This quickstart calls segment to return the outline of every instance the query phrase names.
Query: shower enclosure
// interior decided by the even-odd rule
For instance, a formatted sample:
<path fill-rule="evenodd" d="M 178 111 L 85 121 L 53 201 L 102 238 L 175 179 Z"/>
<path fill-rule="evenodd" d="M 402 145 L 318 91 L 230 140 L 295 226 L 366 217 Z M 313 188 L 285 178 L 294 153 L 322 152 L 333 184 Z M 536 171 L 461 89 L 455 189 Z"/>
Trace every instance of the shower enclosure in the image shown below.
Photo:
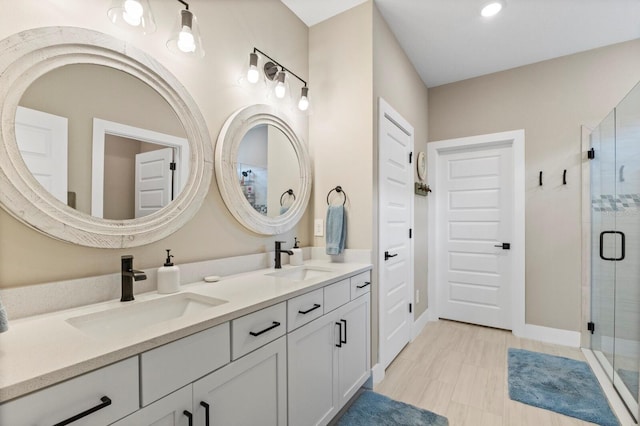
<path fill-rule="evenodd" d="M 588 327 L 591 332 L 591 349 L 619 395 L 633 416 L 638 420 L 639 377 L 640 363 L 640 143 L 640 83 L 618 105 L 591 133 L 590 169 L 591 219 L 591 319 Z"/>

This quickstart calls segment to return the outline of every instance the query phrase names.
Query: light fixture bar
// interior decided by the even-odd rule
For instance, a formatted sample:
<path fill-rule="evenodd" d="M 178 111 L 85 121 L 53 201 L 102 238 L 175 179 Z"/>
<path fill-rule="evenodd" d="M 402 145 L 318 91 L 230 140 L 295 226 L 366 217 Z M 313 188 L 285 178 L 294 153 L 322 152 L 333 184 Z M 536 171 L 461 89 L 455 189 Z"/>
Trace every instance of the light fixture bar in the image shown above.
<path fill-rule="evenodd" d="M 303 83 L 305 88 L 306 86 L 307 88 L 307 82 L 301 78 L 289 69 L 285 67 L 279 62 L 268 55 L 255 47 L 254 46 L 253 53 L 259 53 L 267 58 L 278 66 L 285 72 L 293 76 Z M 182 0 L 177 0 L 180 1 Z"/>

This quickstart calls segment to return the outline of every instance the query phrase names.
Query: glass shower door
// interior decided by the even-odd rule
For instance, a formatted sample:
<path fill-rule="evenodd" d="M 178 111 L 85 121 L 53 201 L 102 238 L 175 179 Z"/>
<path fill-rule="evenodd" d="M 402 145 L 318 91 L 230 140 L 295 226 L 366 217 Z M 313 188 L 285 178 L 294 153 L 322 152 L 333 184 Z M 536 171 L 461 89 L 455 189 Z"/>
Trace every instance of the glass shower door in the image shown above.
<path fill-rule="evenodd" d="M 614 349 L 615 335 L 615 281 L 616 275 L 615 262 L 607 260 L 616 250 L 616 238 L 611 238 L 610 232 L 616 230 L 616 222 L 614 197 L 615 193 L 615 111 L 612 111 L 591 134 L 591 145 L 595 152 L 595 156 L 590 165 L 591 185 L 591 282 L 591 323 L 593 327 L 591 341 L 591 348 L 610 380 L 613 380 Z"/>
<path fill-rule="evenodd" d="M 615 109 L 616 124 L 615 133 L 616 203 L 617 207 L 615 211 L 616 229 L 624 239 L 624 258 L 615 263 L 614 362 L 614 385 L 631 411 L 638 414 L 640 351 L 640 192 L 640 86 L 636 86 Z M 620 250 L 619 257 L 623 256 Z"/>

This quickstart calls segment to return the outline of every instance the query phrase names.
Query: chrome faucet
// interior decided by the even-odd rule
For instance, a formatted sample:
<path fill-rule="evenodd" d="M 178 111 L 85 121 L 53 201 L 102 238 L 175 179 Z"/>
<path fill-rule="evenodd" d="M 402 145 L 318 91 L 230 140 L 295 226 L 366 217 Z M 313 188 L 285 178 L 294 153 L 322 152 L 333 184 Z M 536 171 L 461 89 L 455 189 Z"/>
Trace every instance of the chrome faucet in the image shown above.
<path fill-rule="evenodd" d="M 121 258 L 121 302 L 132 301 L 134 300 L 133 289 L 133 281 L 146 280 L 147 276 L 143 271 L 135 270 L 133 268 L 133 255 L 123 255 Z"/>
<path fill-rule="evenodd" d="M 285 253 L 289 255 L 293 255 L 293 252 L 290 250 L 282 250 L 281 248 L 281 244 L 286 242 L 284 241 L 275 241 L 275 269 L 280 269 L 282 268 L 281 261 L 281 253 Z"/>

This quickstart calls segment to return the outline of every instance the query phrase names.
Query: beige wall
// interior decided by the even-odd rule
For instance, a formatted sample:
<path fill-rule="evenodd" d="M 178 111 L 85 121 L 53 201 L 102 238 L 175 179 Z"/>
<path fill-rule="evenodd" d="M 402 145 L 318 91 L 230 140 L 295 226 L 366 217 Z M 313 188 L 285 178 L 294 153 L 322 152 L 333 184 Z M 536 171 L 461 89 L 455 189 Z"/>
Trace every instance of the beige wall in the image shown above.
<path fill-rule="evenodd" d="M 310 119 L 311 148 L 314 159 L 315 217 L 324 219 L 326 214 L 326 196 L 328 191 L 340 184 L 348 194 L 348 217 L 347 248 L 377 249 L 377 98 L 382 97 L 415 126 L 415 151 L 425 150 L 427 138 L 427 90 L 372 1 L 368 2 L 310 28 L 310 77 L 314 84 L 313 90 L 324 94 L 320 99 L 312 98 L 313 110 Z M 426 199 L 416 200 L 416 223 L 415 258 L 426 258 Z M 378 327 L 377 269 L 374 264 L 372 298 L 372 363 L 377 363 Z M 423 298 L 416 308 L 416 317 L 426 310 L 426 270 L 416 262 L 416 288 L 420 289 Z M 324 238 L 315 237 L 315 245 L 325 246 Z"/>
<path fill-rule="evenodd" d="M 0 38 L 34 27 L 63 25 L 84 27 L 106 33 L 129 42 L 152 56 L 176 76 L 193 96 L 203 115 L 214 143 L 224 122 L 232 112 L 246 105 L 266 102 L 264 88 L 246 88 L 239 80 L 245 70 L 249 53 L 255 46 L 273 56 L 302 77 L 308 77 L 308 28 L 278 0 L 222 0 L 193 2 L 191 9 L 199 19 L 203 41 L 207 52 L 203 60 L 186 60 L 173 55 L 165 46 L 180 6 L 173 0 L 156 0 L 152 2 L 158 28 L 155 33 L 144 36 L 113 26 L 105 16 L 108 3 L 79 0 L 52 1 L 26 0 L 12 4 L 10 12 L 0 14 Z M 172 248 L 177 264 L 273 250 L 274 240 L 285 240 L 293 244 L 293 237 L 297 235 L 304 245 L 311 243 L 309 214 L 305 215 L 297 227 L 284 235 L 262 237 L 244 229 L 225 208 L 214 178 L 209 193 L 197 215 L 179 231 L 159 242 L 142 247 L 124 250 L 91 249 L 56 241 L 20 223 L 4 211 L 0 209 L 0 287 L 5 288 L 117 272 L 120 267 L 120 255 L 134 254 L 136 267 L 145 268 L 161 266 L 165 248 Z M 308 118 L 297 113 L 295 108 L 286 109 L 286 113 L 303 140 L 308 141 Z"/>
<path fill-rule="evenodd" d="M 310 28 L 309 40 L 310 78 L 313 83 L 309 93 L 312 109 L 310 124 L 311 153 L 314 161 L 314 217 L 325 220 L 327 207 L 326 200 L 327 193 L 337 185 L 341 185 L 347 195 L 347 231 L 346 248 L 357 249 L 372 249 L 372 161 L 373 122 L 372 117 L 372 21 L 371 16 L 372 4 L 367 2 Z M 325 237 L 315 237 L 315 246 L 325 246 Z"/>
<path fill-rule="evenodd" d="M 378 98 L 382 98 L 388 103 L 406 120 L 414 127 L 414 160 L 418 152 L 425 151 L 428 138 L 428 90 L 378 10 L 374 7 L 373 47 L 374 95 L 374 141 L 378 140 L 377 132 L 378 126 Z M 427 251 L 427 197 L 414 196 L 414 291 L 419 292 L 420 300 L 414 296 L 415 307 L 414 314 L 416 319 L 427 309 L 427 271 L 426 267 Z M 377 145 L 374 150 L 374 164 L 377 165 Z M 418 181 L 417 170 L 414 165 L 414 180 Z M 377 240 L 377 219 L 373 232 Z"/>
<path fill-rule="evenodd" d="M 581 281 L 581 162 L 584 156 L 580 148 L 580 125 L 595 126 L 615 106 L 640 78 L 640 39 L 489 75 L 429 89 L 429 140 L 432 141 L 525 128 L 526 206 L 526 323 L 576 331 L 580 331 Z M 538 171 L 543 171 L 544 186 L 538 187 Z M 567 169 L 567 186 L 562 185 L 562 172 Z"/>

